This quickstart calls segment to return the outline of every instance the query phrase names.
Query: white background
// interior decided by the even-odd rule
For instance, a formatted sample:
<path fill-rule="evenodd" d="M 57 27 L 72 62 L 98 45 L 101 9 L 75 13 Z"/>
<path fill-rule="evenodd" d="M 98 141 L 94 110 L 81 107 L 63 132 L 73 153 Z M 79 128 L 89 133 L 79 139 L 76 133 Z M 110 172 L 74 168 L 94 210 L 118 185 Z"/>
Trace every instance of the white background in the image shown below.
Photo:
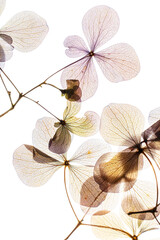
<path fill-rule="evenodd" d="M 160 99 L 159 95 L 160 83 L 160 27 L 159 0 L 150 1 L 107 0 L 78 1 L 72 0 L 63 0 L 59 1 L 49 0 L 42 1 L 38 0 L 7 0 L 6 6 L 0 18 L 0 25 L 2 26 L 15 14 L 21 11 L 30 10 L 35 12 L 47 20 L 49 28 L 49 33 L 41 45 L 35 51 L 28 53 L 21 53 L 15 50 L 14 55 L 10 61 L 6 63 L 4 70 L 19 89 L 20 91 L 24 92 L 41 82 L 52 73 L 72 62 L 64 53 L 63 41 L 69 35 L 79 35 L 84 37 L 81 26 L 81 20 L 85 13 L 91 8 L 97 5 L 107 5 L 116 10 L 120 18 L 120 28 L 116 36 L 107 43 L 104 47 L 120 42 L 124 42 L 128 43 L 134 47 L 139 57 L 141 65 L 141 71 L 137 77 L 129 81 L 116 84 L 111 83 L 105 78 L 97 67 L 99 78 L 99 86 L 96 94 L 82 105 L 81 115 L 87 110 L 91 110 L 95 111 L 100 115 L 104 106 L 112 102 L 123 103 L 128 103 L 137 106 L 144 114 L 146 118 L 146 127 L 148 113 L 153 109 L 160 106 Z M 63 170 L 59 170 L 47 184 L 39 188 L 33 188 L 25 186 L 18 178 L 12 164 L 12 156 L 15 149 L 24 143 L 28 144 L 32 144 L 32 133 L 37 119 L 50 115 L 33 103 L 26 100 L 21 100 L 14 110 L 0 119 L 0 228 L 0 239 L 7 240 L 13 239 L 20 240 L 43 240 L 63 240 L 76 224 L 75 219 L 66 198 L 63 183 Z M 66 104 L 58 91 L 51 88 L 45 87 L 34 92 L 31 96 L 36 100 L 40 100 L 40 102 L 57 116 L 61 117 Z M 70 239 L 96 239 L 88 227 L 80 227 Z M 2 90 L 2 85 L 0 85 L 0 112 L 9 107 L 9 103 Z M 72 154 L 85 139 L 78 137 L 74 137 L 73 143 L 69 152 Z M 54 77 L 51 82 L 60 87 L 60 74 Z M 96 137 L 101 137 L 98 133 Z"/>

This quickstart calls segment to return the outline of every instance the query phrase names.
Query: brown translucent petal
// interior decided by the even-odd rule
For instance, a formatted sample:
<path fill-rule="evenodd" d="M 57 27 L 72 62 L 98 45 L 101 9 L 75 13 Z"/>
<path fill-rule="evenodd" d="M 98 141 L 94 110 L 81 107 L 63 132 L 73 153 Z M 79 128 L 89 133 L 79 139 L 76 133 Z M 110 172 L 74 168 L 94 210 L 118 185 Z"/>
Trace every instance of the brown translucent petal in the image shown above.
<path fill-rule="evenodd" d="M 22 181 L 24 183 L 27 185 L 36 187 L 44 184 L 49 180 L 56 170 L 57 170 L 64 164 L 58 160 L 51 157 L 32 146 L 28 145 L 22 145 L 14 152 L 13 159 L 13 164 L 19 177 Z"/>
<path fill-rule="evenodd" d="M 138 174 L 138 170 L 139 170 L 141 165 L 139 162 L 140 158 L 138 157 L 140 156 L 139 152 L 135 152 L 127 151 L 127 150 L 122 152 L 116 153 L 107 153 L 102 156 L 98 161 L 95 167 L 95 178 L 98 184 L 100 184 L 102 188 L 106 186 L 106 190 L 108 187 L 108 192 L 109 190 L 109 185 L 117 185 L 117 191 L 120 191 L 119 186 L 119 184 L 123 182 L 124 184 L 123 190 L 127 191 L 134 183 L 137 178 Z"/>
<path fill-rule="evenodd" d="M 67 100 L 72 101 L 81 101 L 82 92 L 80 87 L 79 86 L 79 82 L 78 80 L 70 79 L 71 80 L 66 80 L 67 85 L 67 89 L 65 89 L 61 90 L 62 94 L 63 95 L 64 95 Z"/>
<path fill-rule="evenodd" d="M 148 145 L 153 147 L 154 149 L 154 145 L 156 147 L 160 147 L 159 145 L 160 145 L 160 120 L 159 120 L 156 122 L 142 133 L 142 136 L 145 142 L 147 142 Z"/>
<path fill-rule="evenodd" d="M 95 177 L 91 177 L 87 179 L 82 186 L 81 191 L 81 198 L 80 205 L 81 203 L 81 208 L 85 213 L 89 214 L 99 210 L 104 211 L 107 209 L 108 210 L 113 210 L 117 205 L 120 199 L 120 195 L 106 192 L 101 189 L 100 190 L 99 184 L 97 184 L 94 178 Z"/>
<path fill-rule="evenodd" d="M 60 154 L 66 153 L 71 143 L 71 136 L 68 130 L 65 126 L 61 125 L 57 130 L 54 136 L 50 139 L 49 144 L 49 150 L 55 153 Z"/>
<path fill-rule="evenodd" d="M 105 199 L 107 195 L 107 193 L 102 191 L 99 187 L 99 186 L 94 179 L 94 177 L 91 177 L 87 179 L 82 186 L 81 191 L 81 199 L 80 204 L 83 206 L 89 207 L 89 208 L 93 207 L 95 208 L 99 206 Z"/>

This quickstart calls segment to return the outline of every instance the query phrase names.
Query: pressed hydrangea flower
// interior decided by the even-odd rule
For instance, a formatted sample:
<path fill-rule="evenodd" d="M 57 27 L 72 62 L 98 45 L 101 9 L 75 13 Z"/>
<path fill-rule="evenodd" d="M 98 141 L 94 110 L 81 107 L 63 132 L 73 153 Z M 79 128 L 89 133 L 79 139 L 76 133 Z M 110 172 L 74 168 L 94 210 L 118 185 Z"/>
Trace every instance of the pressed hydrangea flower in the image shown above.
<path fill-rule="evenodd" d="M 106 189 L 112 192 L 112 188 L 118 192 L 122 190 L 125 191 L 131 190 L 135 183 L 137 179 L 138 175 L 138 170 L 142 168 L 143 164 L 148 164 L 152 167 L 150 169 L 155 178 L 156 183 L 155 188 L 156 199 L 149 204 L 147 202 L 149 198 L 139 197 L 136 201 L 133 195 L 127 196 L 127 199 L 133 199 L 128 201 L 128 204 L 127 209 L 132 209 L 133 206 L 137 211 L 144 210 L 148 210 L 152 208 L 158 207 L 159 198 L 158 189 L 158 182 L 156 172 L 152 162 L 153 159 L 159 168 L 159 161 L 157 151 L 158 153 L 160 137 L 159 132 L 159 126 L 160 122 L 159 120 L 156 122 L 143 132 L 144 122 L 144 118 L 142 114 L 136 107 L 126 104 L 111 104 L 103 109 L 101 118 L 100 129 L 101 134 L 105 141 L 111 144 L 118 146 L 123 146 L 127 148 L 119 152 L 109 152 L 101 156 L 97 162 L 95 166 L 94 175 L 96 182 L 100 185 L 101 189 Z M 123 188 L 121 188 L 121 183 L 123 183 Z M 128 207 L 131 203 L 131 207 L 132 208 Z"/>
<path fill-rule="evenodd" d="M 20 51 L 25 52 L 31 51 L 39 46 L 40 43 L 42 42 L 48 31 L 48 27 L 46 21 L 41 17 L 33 12 L 29 11 L 24 11 L 17 14 L 10 19 L 0 30 L 0 67 L 3 67 L 5 61 L 9 60 L 12 56 L 12 52 L 14 48 Z M 0 0 L 0 14 L 1 14 L 4 8 L 6 1 L 4 0 Z"/>
<path fill-rule="evenodd" d="M 104 211 L 102 212 L 98 212 L 92 216 L 91 223 L 93 225 L 92 229 L 94 234 L 99 238 L 103 240 L 130 239 L 134 240 L 138 240 L 143 239 L 143 234 L 145 233 L 146 238 L 144 239 L 152 240 L 150 239 L 158 240 L 158 237 L 156 238 L 155 239 L 154 234 L 150 235 L 147 238 L 147 232 L 151 231 L 152 230 L 158 230 L 159 229 L 156 221 L 154 220 L 150 221 L 135 219 L 132 218 L 127 215 L 122 211 L 121 210 L 119 215 L 114 212 L 110 212 L 108 213 Z"/>
<path fill-rule="evenodd" d="M 62 167 L 68 168 L 69 172 L 70 187 L 70 191 L 72 196 L 75 201 L 80 202 L 80 193 L 82 184 L 86 181 L 87 178 L 93 176 L 93 171 L 94 165 L 97 159 L 103 154 L 107 151 L 107 144 L 101 140 L 95 139 L 89 140 L 83 143 L 78 149 L 75 153 L 72 158 L 68 159 L 66 155 L 56 154 L 49 150 L 48 145 L 49 140 L 53 135 L 55 131 L 54 126 L 54 120 L 51 118 L 44 118 L 37 121 L 36 127 L 33 132 L 33 146 L 27 145 L 22 145 L 14 152 L 13 161 L 14 166 L 19 177 L 24 183 L 30 186 L 40 186 L 46 183 L 57 170 Z"/>
<path fill-rule="evenodd" d="M 111 184 L 114 184 L 122 181 L 128 185 L 128 182 L 133 182 L 136 180 L 138 173 L 138 169 L 142 168 L 143 162 L 143 158 L 146 158 L 152 166 L 149 157 L 151 157 L 156 161 L 154 157 L 154 153 L 156 146 L 154 148 L 154 143 L 159 141 L 158 136 L 155 136 L 158 130 L 159 122 L 156 123 L 143 132 L 144 122 L 144 118 L 141 112 L 135 107 L 131 105 L 125 104 L 111 104 L 103 109 L 101 118 L 100 129 L 101 134 L 105 141 L 113 145 L 128 147 L 122 151 L 118 153 L 114 152 L 110 152 L 102 156 L 99 160 L 97 165 L 98 165 L 101 176 L 103 178 Z"/>
<path fill-rule="evenodd" d="M 99 116 L 94 112 L 90 111 L 86 112 L 84 117 L 80 118 L 75 117 L 76 115 L 80 110 L 80 108 L 81 104 L 77 102 L 73 102 L 67 101 L 67 106 L 63 114 L 63 119 L 56 123 L 57 119 L 53 120 L 53 124 L 55 128 L 55 131 L 49 142 L 49 149 L 53 152 L 61 154 L 61 153 L 65 153 L 69 147 L 71 142 L 71 136 L 70 132 L 76 134 L 76 135 L 85 137 L 90 136 L 96 133 L 99 129 Z"/>
<path fill-rule="evenodd" d="M 122 43 L 116 44 L 106 49 L 96 52 L 97 49 L 103 45 L 108 41 L 115 35 L 118 30 L 119 26 L 119 18 L 116 12 L 111 8 L 101 5 L 103 6 L 98 6 L 91 9 L 86 13 L 82 21 L 82 26 L 84 34 L 87 40 L 89 46 L 89 50 L 82 38 L 76 35 L 70 36 L 66 38 L 64 42 L 64 46 L 68 48 L 66 51 L 67 56 L 72 57 L 83 57 L 75 63 L 65 69 L 62 73 L 61 80 L 63 88 L 66 86 L 66 79 L 78 79 L 80 82 L 80 87 L 82 90 L 82 100 L 85 100 L 90 97 L 94 94 L 97 88 L 98 84 L 98 80 L 96 70 L 93 61 L 93 56 L 97 62 L 105 76 L 108 80 L 114 82 L 118 82 L 131 79 L 137 75 L 140 69 L 139 61 L 134 49 L 126 43 Z"/>

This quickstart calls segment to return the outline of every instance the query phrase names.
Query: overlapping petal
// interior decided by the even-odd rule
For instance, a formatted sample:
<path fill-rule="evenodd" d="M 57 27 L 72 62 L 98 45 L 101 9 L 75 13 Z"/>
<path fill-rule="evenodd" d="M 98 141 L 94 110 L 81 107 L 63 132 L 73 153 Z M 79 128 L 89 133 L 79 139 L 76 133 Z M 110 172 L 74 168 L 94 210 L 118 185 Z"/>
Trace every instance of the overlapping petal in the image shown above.
<path fill-rule="evenodd" d="M 67 128 L 63 126 L 60 126 L 57 130 L 53 137 L 53 138 L 50 139 L 49 144 L 49 150 L 53 152 L 54 153 L 61 154 L 65 153 L 69 149 L 71 142 L 71 136 Z"/>
<path fill-rule="evenodd" d="M 32 50 L 38 47 L 43 40 L 46 35 L 48 31 L 48 27 L 46 21 L 41 17 L 33 12 L 29 11 L 25 11 L 19 13 L 14 16 L 1 28 L 0 33 L 5 34 L 11 37 L 13 41 L 12 45 L 18 50 L 23 52 L 27 52 Z"/>
<path fill-rule="evenodd" d="M 79 80 L 80 84 L 80 87 L 82 91 L 82 96 L 81 100 L 83 101 L 86 100 L 92 96 L 96 92 L 98 85 L 98 79 L 95 67 L 93 61 L 93 59 L 88 56 L 79 61 L 78 61 L 65 69 L 62 73 L 61 78 L 61 83 L 63 88 L 66 88 L 66 80 L 69 79 L 75 79 Z"/>
<path fill-rule="evenodd" d="M 154 219 L 154 217 L 153 213 L 149 212 L 144 212 L 147 210 L 152 209 L 155 207 L 156 201 L 156 184 L 155 184 L 152 182 L 150 182 L 142 180 L 139 179 L 134 185 L 133 188 L 123 194 L 123 199 L 121 204 L 123 209 L 127 214 L 132 213 L 130 216 L 138 219 L 145 220 L 143 219 L 149 220 Z M 136 212 L 140 212 L 141 213 L 136 213 Z"/>
<path fill-rule="evenodd" d="M 44 184 L 51 178 L 55 171 L 59 169 L 63 164 L 62 158 L 61 157 L 61 162 L 47 155 L 41 151 L 34 147 L 29 145 L 22 145 L 14 152 L 13 159 L 13 164 L 19 177 L 22 181 L 24 183 L 27 185 L 35 187 L 40 186 Z"/>
<path fill-rule="evenodd" d="M 158 229 L 158 225 L 156 221 L 155 220 L 151 221 L 143 221 L 136 219 L 131 218 L 121 211 L 119 215 L 113 212 L 106 213 L 104 212 L 99 212 L 93 215 L 91 220 L 91 224 L 94 225 L 92 229 L 94 233 L 98 238 L 106 240 L 106 239 L 110 240 L 123 239 L 139 239 L 140 235 L 147 231 Z M 147 238 L 150 239 L 152 238 Z"/>

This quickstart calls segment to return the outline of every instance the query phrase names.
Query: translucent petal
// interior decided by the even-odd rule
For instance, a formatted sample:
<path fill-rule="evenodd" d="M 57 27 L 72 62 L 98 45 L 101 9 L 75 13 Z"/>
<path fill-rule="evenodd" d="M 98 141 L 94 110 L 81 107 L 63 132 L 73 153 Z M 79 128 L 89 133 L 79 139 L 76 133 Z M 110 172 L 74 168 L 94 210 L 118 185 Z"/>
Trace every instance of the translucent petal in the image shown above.
<path fill-rule="evenodd" d="M 69 36 L 66 38 L 64 42 L 64 46 L 68 48 L 68 49 L 65 50 L 66 55 L 69 57 L 79 57 L 87 55 L 88 51 L 89 52 L 85 43 L 83 39 L 80 37 L 76 35 L 72 35 L 74 36 Z"/>
<path fill-rule="evenodd" d="M 131 146 L 136 144 L 140 142 L 141 136 L 142 131 L 144 126 L 144 118 L 141 112 L 135 107 L 131 105 L 125 104 L 110 104 L 103 109 L 102 115 L 101 117 L 100 132 L 105 141 L 106 141 L 111 144 L 115 145 L 124 146 Z"/>
<path fill-rule="evenodd" d="M 4 37 L 1 33 L 0 36 L 0 62 L 4 62 L 8 60 L 12 57 L 13 53 L 13 48 L 7 41 L 6 42 Z"/>
<path fill-rule="evenodd" d="M 99 157 L 105 153 L 109 150 L 109 146 L 103 141 L 99 139 L 91 139 L 86 141 L 77 149 L 77 150 L 73 156 L 70 160 L 71 161 L 72 161 L 75 163 L 82 164 L 86 166 L 90 166 L 94 167 L 94 166 L 96 162 L 99 158 Z"/>
<path fill-rule="evenodd" d="M 143 211 L 151 209 L 155 207 L 156 199 L 156 185 L 152 182 L 144 181 L 139 179 L 134 185 L 132 189 L 129 191 L 123 194 L 122 207 L 123 209 L 127 214 L 131 212 L 136 212 Z M 132 214 L 131 217 L 137 218 L 142 220 L 147 219 L 154 219 L 154 215 L 148 212 L 149 213 L 146 213 Z"/>
<path fill-rule="evenodd" d="M 104 188 L 101 186 L 105 186 L 105 182 L 106 184 L 106 190 L 108 185 L 109 184 L 118 184 L 122 182 L 124 182 L 124 190 L 126 191 L 132 187 L 132 182 L 133 184 L 136 180 L 138 175 L 138 171 L 140 167 L 139 160 L 139 153 L 135 152 L 125 151 L 117 153 L 107 153 L 101 156 L 97 163 L 96 162 L 95 171 L 95 178 L 97 182 L 101 187 L 102 190 Z M 97 173 L 97 167 L 99 171 Z"/>
<path fill-rule="evenodd" d="M 139 73 L 140 69 L 140 65 L 139 60 L 135 51 L 129 44 L 124 43 L 120 43 L 112 46 L 95 54 L 95 58 L 101 69 L 103 73 L 108 80 L 112 82 L 118 82 L 128 80 L 133 78 Z"/>
<path fill-rule="evenodd" d="M 67 101 L 67 106 L 65 110 L 64 111 L 63 116 L 63 120 L 65 120 L 65 121 L 73 117 L 80 111 L 81 105 L 81 104 L 77 102 L 73 102 Z"/>
<path fill-rule="evenodd" d="M 32 146 L 28 145 L 22 145 L 14 152 L 13 159 L 13 164 L 19 177 L 22 181 L 24 183 L 27 185 L 36 187 L 44 184 L 49 180 L 56 170 L 58 170 L 63 164 L 63 162 L 60 162 L 56 159 L 50 157 Z"/>
<path fill-rule="evenodd" d="M 45 37 L 48 31 L 48 27 L 45 20 L 41 17 L 33 12 L 28 11 L 24 11 L 17 14 L 10 19 L 1 29 L 1 33 L 4 34 L 8 35 L 13 39 L 13 43 L 12 45 L 18 50 L 24 52 L 30 51 L 38 47 Z"/>
<path fill-rule="evenodd" d="M 71 136 L 68 130 L 65 126 L 60 126 L 57 130 L 54 136 L 50 139 L 49 144 L 49 150 L 53 152 L 53 153 L 62 154 L 66 152 L 67 152 L 68 149 L 71 143 Z"/>
<path fill-rule="evenodd" d="M 81 188 L 81 192 L 80 193 L 81 195 L 80 202 L 82 210 L 87 214 L 88 213 L 92 213 L 96 211 L 97 211 L 97 207 L 99 209 L 100 206 L 100 209 L 103 202 L 104 202 L 107 196 L 107 193 L 102 191 L 99 187 L 99 186 L 95 181 L 93 177 L 90 177 L 84 182 Z"/>
<path fill-rule="evenodd" d="M 39 149 L 43 152 L 52 157 L 53 158 L 58 159 L 56 160 L 61 160 L 61 156 L 58 154 L 52 153 L 49 149 L 49 142 L 51 138 L 53 138 L 54 135 L 57 129 L 57 128 L 54 127 L 55 122 L 57 122 L 57 119 L 45 117 L 40 119 L 39 119 L 36 124 L 34 131 L 33 129 L 32 139 L 34 147 L 38 148 Z"/>
<path fill-rule="evenodd" d="M 119 215 L 114 212 L 110 212 L 106 214 L 102 212 L 98 212 L 92 216 L 91 220 L 91 224 L 100 226 L 102 227 L 92 227 L 93 232 L 96 236 L 96 237 L 101 239 L 104 240 L 109 240 L 126 239 L 131 239 L 131 237 L 129 233 L 127 232 L 126 227 L 123 221 Z"/>
<path fill-rule="evenodd" d="M 148 118 L 150 126 L 152 124 L 153 124 L 159 120 L 160 120 L 160 108 L 155 108 L 157 109 L 152 110 L 149 115 L 149 120 Z"/>
<path fill-rule="evenodd" d="M 148 150 L 152 151 L 150 150 L 155 149 L 160 150 L 160 120 L 159 120 L 156 122 L 147 129 L 142 133 L 142 136 L 145 142 L 146 142 L 149 149 Z"/>
<path fill-rule="evenodd" d="M 6 2 L 6 0 L 0 0 L 0 15 L 1 15 L 4 9 Z"/>
<path fill-rule="evenodd" d="M 66 120 L 66 125 L 69 131 L 79 136 L 83 136 L 85 137 L 93 135 L 99 131 L 99 127 L 100 119 L 98 115 L 94 112 L 89 111 L 84 114 L 84 117 L 80 118 L 73 117 Z"/>
<path fill-rule="evenodd" d="M 82 96 L 81 101 L 87 100 L 89 98 L 93 96 L 97 89 L 98 85 L 98 79 L 97 75 L 93 61 L 92 57 L 87 56 L 73 64 L 69 67 L 68 67 L 62 72 L 61 79 L 61 83 L 63 88 L 66 88 L 66 80 L 69 79 L 75 79 L 79 80 L 80 83 L 80 87 L 82 91 Z"/>
<path fill-rule="evenodd" d="M 82 21 L 82 25 L 83 31 L 87 39 L 91 51 L 93 51 L 104 44 L 114 36 L 118 30 L 119 26 L 119 18 L 115 10 L 104 5 L 100 6 L 97 6 L 89 10 L 84 16 Z"/>

